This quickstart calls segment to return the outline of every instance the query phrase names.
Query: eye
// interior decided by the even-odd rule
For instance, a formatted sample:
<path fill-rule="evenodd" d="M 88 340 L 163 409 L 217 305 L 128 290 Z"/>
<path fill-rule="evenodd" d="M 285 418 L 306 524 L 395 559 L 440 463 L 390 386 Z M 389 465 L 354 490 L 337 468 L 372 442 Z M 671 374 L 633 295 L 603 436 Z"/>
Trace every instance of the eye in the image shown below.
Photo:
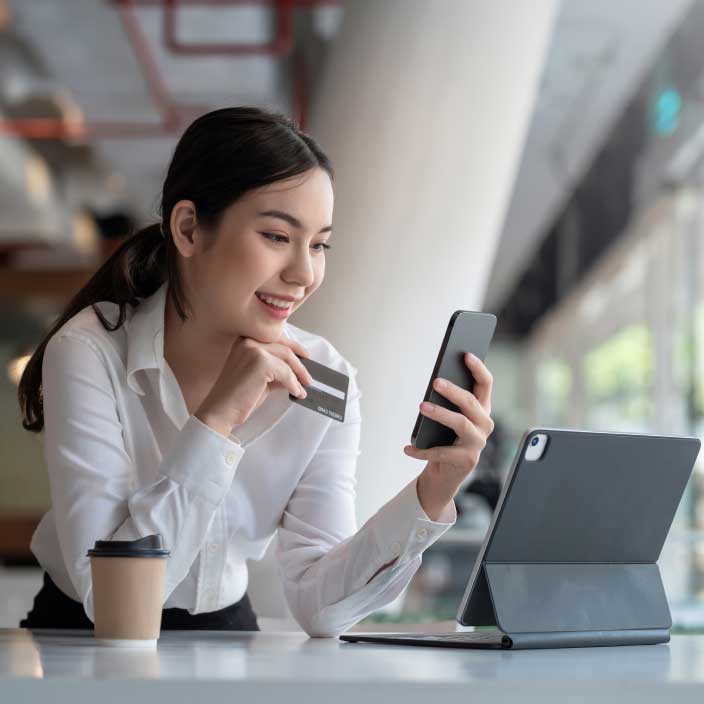
<path fill-rule="evenodd" d="M 288 241 L 288 238 L 286 236 L 274 234 L 273 233 L 261 232 L 260 234 L 269 239 L 277 242 L 281 240 L 285 240 Z"/>
<path fill-rule="evenodd" d="M 279 235 L 274 233 L 260 232 L 261 235 L 274 242 L 288 241 L 288 236 Z M 316 251 L 320 252 L 324 250 L 328 250 L 332 248 L 332 246 L 326 243 L 318 243 L 311 246 L 315 249 L 317 247 Z"/>

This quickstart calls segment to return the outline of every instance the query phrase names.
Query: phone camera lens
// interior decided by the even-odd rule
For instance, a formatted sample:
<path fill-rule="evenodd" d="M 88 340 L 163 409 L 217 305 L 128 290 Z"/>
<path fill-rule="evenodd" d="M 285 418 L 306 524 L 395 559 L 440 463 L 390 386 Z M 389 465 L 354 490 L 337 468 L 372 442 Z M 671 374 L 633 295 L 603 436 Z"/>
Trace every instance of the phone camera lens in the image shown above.
<path fill-rule="evenodd" d="M 530 443 L 532 446 L 536 446 L 539 442 L 539 438 L 536 436 L 532 438 Z"/>

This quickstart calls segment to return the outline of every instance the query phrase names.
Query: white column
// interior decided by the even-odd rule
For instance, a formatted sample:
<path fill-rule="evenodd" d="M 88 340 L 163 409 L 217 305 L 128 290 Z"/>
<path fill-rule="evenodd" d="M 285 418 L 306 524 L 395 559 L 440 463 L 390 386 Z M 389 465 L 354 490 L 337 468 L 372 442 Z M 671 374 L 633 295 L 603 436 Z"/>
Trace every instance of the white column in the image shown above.
<path fill-rule="evenodd" d="M 311 131 L 331 156 L 337 173 L 333 249 L 327 256 L 326 282 L 291 322 L 328 338 L 359 370 L 363 418 L 357 513 L 360 524 L 422 469 L 425 463 L 407 457 L 401 449 L 408 442 L 447 322 L 455 309 L 476 310 L 481 303 L 530 117 L 556 7 L 556 0 L 511 1 L 507 0 L 358 0 L 347 3 L 340 32 L 334 43 L 312 113 Z"/>

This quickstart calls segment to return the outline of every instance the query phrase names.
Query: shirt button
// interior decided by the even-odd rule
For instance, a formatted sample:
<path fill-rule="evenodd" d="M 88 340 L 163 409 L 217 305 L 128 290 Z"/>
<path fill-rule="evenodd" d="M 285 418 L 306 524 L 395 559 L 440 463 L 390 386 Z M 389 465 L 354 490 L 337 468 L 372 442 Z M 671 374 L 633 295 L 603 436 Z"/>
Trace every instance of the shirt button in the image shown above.
<path fill-rule="evenodd" d="M 211 543 L 208 547 L 208 551 L 212 554 L 216 553 L 218 551 L 219 545 L 215 543 Z"/>
<path fill-rule="evenodd" d="M 428 535 L 428 530 L 425 528 L 419 528 L 416 532 L 416 536 L 419 541 L 422 541 L 426 539 Z"/>
<path fill-rule="evenodd" d="M 392 554 L 397 555 L 401 550 L 401 544 L 396 541 L 391 544 L 390 549 Z"/>
<path fill-rule="evenodd" d="M 225 459 L 226 463 L 230 466 L 234 465 L 236 458 L 236 457 L 235 453 L 231 452 L 230 452 L 226 454 Z"/>

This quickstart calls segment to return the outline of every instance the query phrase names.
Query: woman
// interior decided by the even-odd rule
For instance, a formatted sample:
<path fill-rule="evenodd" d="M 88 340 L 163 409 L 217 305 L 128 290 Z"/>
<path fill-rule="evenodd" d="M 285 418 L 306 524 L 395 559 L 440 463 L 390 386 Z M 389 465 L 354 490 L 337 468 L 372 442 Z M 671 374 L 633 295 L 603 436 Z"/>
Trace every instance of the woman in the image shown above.
<path fill-rule="evenodd" d="M 361 420 L 357 370 L 325 339 L 285 321 L 322 284 L 333 210 L 333 168 L 318 144 L 282 116 L 244 107 L 216 110 L 197 119 L 180 138 L 164 182 L 160 221 L 129 238 L 75 297 L 29 361 L 18 391 L 26 430 L 45 433 L 45 457 L 50 479 L 52 506 L 36 530 L 30 546 L 45 572 L 43 585 L 22 627 L 92 628 L 93 602 L 88 551 L 96 539 L 130 540 L 159 532 L 172 553 L 167 566 L 162 628 L 259 629 L 247 593 L 247 559 L 260 559 L 276 533 L 279 570 L 290 611 L 310 636 L 335 636 L 401 593 L 420 564 L 422 551 L 456 522 L 454 494 L 475 465 L 493 427 L 490 415 L 491 376 L 479 360 L 466 361 L 477 382 L 474 395 L 452 385 L 441 391 L 464 412 L 423 411 L 458 432 L 454 446 L 421 451 L 406 447 L 408 456 L 429 460 L 423 472 L 357 530 L 354 511 L 356 466 Z M 290 402 L 288 393 L 301 396 L 312 380 L 297 356 L 307 356 L 351 376 L 345 422 L 339 423 Z"/>

